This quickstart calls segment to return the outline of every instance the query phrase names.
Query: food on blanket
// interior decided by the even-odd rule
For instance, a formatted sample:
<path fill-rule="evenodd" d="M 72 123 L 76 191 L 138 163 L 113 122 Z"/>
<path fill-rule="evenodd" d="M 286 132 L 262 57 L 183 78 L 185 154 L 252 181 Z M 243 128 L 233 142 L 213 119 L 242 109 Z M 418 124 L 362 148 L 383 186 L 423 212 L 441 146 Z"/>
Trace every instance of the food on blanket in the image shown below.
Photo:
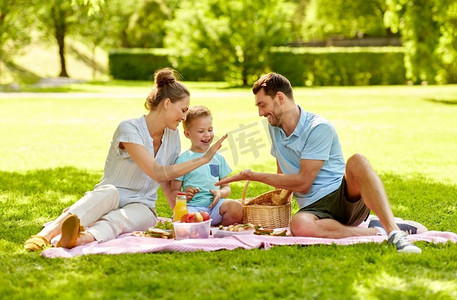
<path fill-rule="evenodd" d="M 147 237 L 151 237 L 160 238 L 169 239 L 173 238 L 172 232 L 158 228 L 150 228 L 145 232 L 145 236 Z"/>
<path fill-rule="evenodd" d="M 287 203 L 290 195 L 291 193 L 292 192 L 284 189 L 277 189 L 272 191 L 271 191 L 260 195 L 248 201 L 245 205 L 249 206 L 250 205 L 264 205 L 268 206 L 283 205 Z"/>
<path fill-rule="evenodd" d="M 167 230 L 172 230 L 173 228 L 173 226 L 171 222 L 167 220 L 158 220 L 160 221 L 156 224 L 155 228 L 157 228 Z"/>
<path fill-rule="evenodd" d="M 280 193 L 278 194 L 273 195 L 272 199 L 272 203 L 275 205 L 284 205 L 288 202 L 290 194 L 293 192 L 285 189 L 282 189 Z"/>
<path fill-rule="evenodd" d="M 184 227 L 175 227 L 174 231 L 176 239 L 179 239 L 176 237 L 180 237 L 185 238 L 189 235 L 189 231 L 188 228 Z"/>
<path fill-rule="evenodd" d="M 185 223 L 177 222 L 173 223 L 174 227 L 175 239 L 179 240 L 184 239 L 204 238 L 208 238 L 210 234 L 210 230 L 211 220 L 195 223 Z"/>
<path fill-rule="evenodd" d="M 203 219 L 203 221 L 206 221 L 210 219 L 210 217 L 209 213 L 203 211 L 199 213 L 202 215 Z"/>
<path fill-rule="evenodd" d="M 265 228 L 264 228 L 257 226 L 255 229 L 255 230 L 254 234 L 261 235 L 269 235 L 275 231 L 273 229 Z"/>
<path fill-rule="evenodd" d="M 276 230 L 268 228 L 264 228 L 260 226 L 256 226 L 254 233 L 254 234 L 258 235 L 262 235 L 279 236 L 287 236 L 287 229 L 284 229 Z"/>
<path fill-rule="evenodd" d="M 208 234 L 209 235 L 206 228 L 204 227 L 197 227 L 195 226 L 190 228 L 190 233 L 189 235 L 191 239 L 196 238 L 208 238 Z"/>
<path fill-rule="evenodd" d="M 187 213 L 183 215 L 180 220 L 182 224 L 183 223 L 187 223 L 187 219 L 189 214 Z"/>
<path fill-rule="evenodd" d="M 226 227 L 225 227 L 222 225 L 219 226 L 219 230 L 235 232 L 245 231 L 254 229 L 254 225 L 249 223 L 247 224 L 240 224 L 230 225 Z"/>
<path fill-rule="evenodd" d="M 207 215 L 207 218 L 203 216 L 203 213 L 199 212 L 194 212 L 192 213 L 187 213 L 182 216 L 180 220 L 181 223 L 198 223 L 203 222 L 207 220 L 209 220 L 209 215 L 208 213 L 204 213 Z"/>
<path fill-rule="evenodd" d="M 287 229 L 282 229 L 284 230 L 275 231 L 270 235 L 274 236 L 287 236 Z"/>
<path fill-rule="evenodd" d="M 199 223 L 204 221 L 203 218 L 203 217 L 200 212 L 192 212 L 194 213 L 189 213 L 187 217 L 186 223 Z"/>
<path fill-rule="evenodd" d="M 230 225 L 226 227 L 222 225 L 221 225 L 214 231 L 213 232 L 213 236 L 216 238 L 221 238 L 228 237 L 236 235 L 252 235 L 254 231 L 255 226 L 250 223 L 246 223 L 248 224 L 240 224 Z"/>

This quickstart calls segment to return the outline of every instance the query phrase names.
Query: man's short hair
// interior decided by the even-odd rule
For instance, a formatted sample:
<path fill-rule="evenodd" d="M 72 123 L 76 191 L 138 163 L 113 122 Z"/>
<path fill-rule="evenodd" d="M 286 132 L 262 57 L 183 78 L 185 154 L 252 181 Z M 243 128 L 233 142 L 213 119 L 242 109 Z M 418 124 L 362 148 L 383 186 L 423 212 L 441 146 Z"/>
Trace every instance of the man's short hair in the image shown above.
<path fill-rule="evenodd" d="M 191 106 L 188 111 L 186 116 L 186 120 L 183 123 L 184 130 L 185 129 L 189 128 L 192 122 L 193 121 L 200 118 L 205 117 L 212 117 L 212 115 L 210 111 L 207 107 L 199 105 L 197 106 Z"/>
<path fill-rule="evenodd" d="M 287 78 L 277 73 L 271 73 L 264 75 L 257 80 L 254 84 L 252 90 L 255 96 L 262 88 L 267 96 L 275 97 L 277 92 L 281 92 L 287 96 L 288 98 L 293 99 L 293 93 L 291 84 Z"/>

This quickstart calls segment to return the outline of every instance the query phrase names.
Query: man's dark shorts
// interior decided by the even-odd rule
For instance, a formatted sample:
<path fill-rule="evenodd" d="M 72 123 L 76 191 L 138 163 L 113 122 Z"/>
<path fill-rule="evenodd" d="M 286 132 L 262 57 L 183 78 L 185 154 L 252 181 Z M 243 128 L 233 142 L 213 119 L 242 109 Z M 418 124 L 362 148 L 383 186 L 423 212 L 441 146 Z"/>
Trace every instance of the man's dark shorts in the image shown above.
<path fill-rule="evenodd" d="M 330 194 L 322 198 L 316 202 L 299 210 L 297 213 L 306 212 L 315 215 L 320 219 L 332 219 L 336 220 L 342 224 L 352 226 L 357 226 L 369 217 L 370 211 L 361 199 L 355 202 L 348 202 L 346 179 L 343 177 L 342 183 L 338 189 Z"/>

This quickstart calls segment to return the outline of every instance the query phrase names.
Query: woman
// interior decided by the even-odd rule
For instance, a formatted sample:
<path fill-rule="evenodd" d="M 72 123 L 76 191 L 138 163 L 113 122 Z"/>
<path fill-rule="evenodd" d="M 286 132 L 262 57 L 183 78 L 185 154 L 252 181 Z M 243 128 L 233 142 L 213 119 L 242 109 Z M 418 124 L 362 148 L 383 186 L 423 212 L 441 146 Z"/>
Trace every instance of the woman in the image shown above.
<path fill-rule="evenodd" d="M 115 238 L 122 233 L 145 229 L 155 226 L 158 221 L 154 203 L 157 199 L 157 191 L 160 184 L 168 200 L 170 193 L 170 180 L 183 175 L 209 162 L 220 147 L 226 135 L 218 141 L 200 158 L 179 164 L 171 165 L 180 153 L 180 139 L 177 127 L 185 118 L 190 103 L 190 94 L 187 88 L 175 78 L 174 70 L 167 68 L 155 72 L 155 87 L 145 101 L 145 107 L 149 110 L 148 114 L 137 119 L 132 119 L 121 122 L 114 134 L 105 164 L 104 173 L 100 183 L 95 186 L 94 190 L 87 193 L 54 221 L 24 243 L 25 250 L 38 251 L 50 244 L 50 240 L 61 233 L 61 238 L 57 246 L 69 248 L 95 241 L 107 241 Z"/>

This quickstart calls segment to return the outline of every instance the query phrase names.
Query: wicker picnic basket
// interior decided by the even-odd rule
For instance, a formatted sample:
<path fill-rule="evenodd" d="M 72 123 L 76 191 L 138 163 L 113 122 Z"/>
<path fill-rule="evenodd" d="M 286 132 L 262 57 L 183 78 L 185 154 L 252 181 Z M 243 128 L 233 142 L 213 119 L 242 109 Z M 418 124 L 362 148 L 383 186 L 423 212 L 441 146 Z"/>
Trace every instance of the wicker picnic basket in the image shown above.
<path fill-rule="evenodd" d="M 288 201 L 291 191 L 280 189 L 276 189 L 257 196 L 257 197 L 246 200 L 246 192 L 250 181 L 247 181 L 244 187 L 242 196 L 243 214 L 243 223 L 249 223 L 267 228 L 281 228 L 289 226 L 291 215 L 291 203 Z"/>

